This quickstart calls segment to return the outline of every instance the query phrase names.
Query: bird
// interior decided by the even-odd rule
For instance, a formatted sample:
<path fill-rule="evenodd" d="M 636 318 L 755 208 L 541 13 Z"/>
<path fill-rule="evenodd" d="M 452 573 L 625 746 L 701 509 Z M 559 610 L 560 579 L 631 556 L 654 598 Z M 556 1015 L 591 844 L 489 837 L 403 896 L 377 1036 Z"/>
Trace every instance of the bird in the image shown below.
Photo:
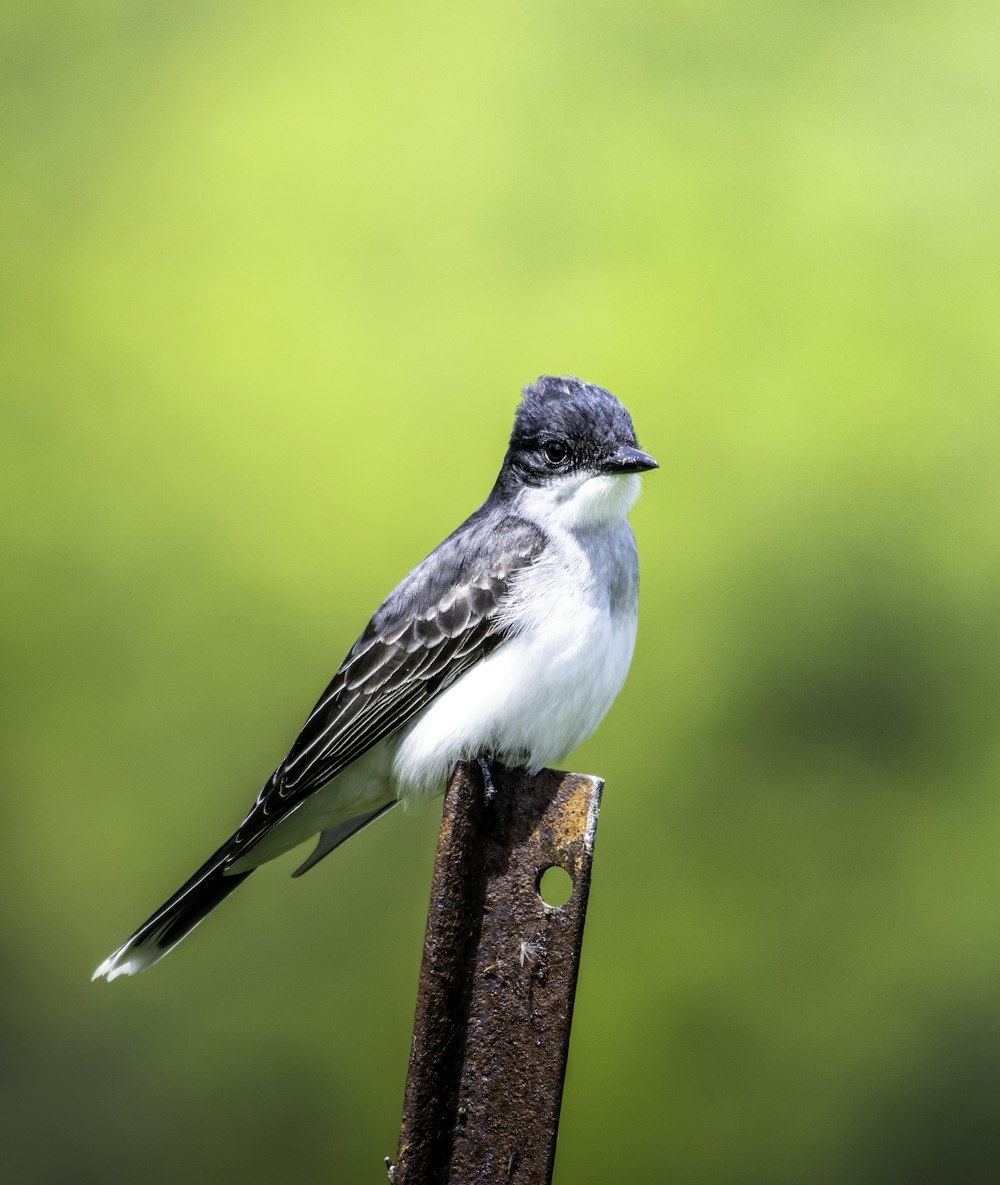
<path fill-rule="evenodd" d="M 317 847 L 292 876 L 300 875 L 401 801 L 440 794 L 458 761 L 478 761 L 484 773 L 484 793 L 493 795 L 492 764 L 534 772 L 563 759 L 594 732 L 624 685 L 635 645 L 638 615 L 639 554 L 628 516 L 640 492 L 640 475 L 659 466 L 639 445 L 628 409 L 609 390 L 570 376 L 544 376 L 524 388 L 500 472 L 486 501 L 403 579 L 370 619 L 238 829 L 162 906 L 95 970 L 93 980 L 135 974 L 158 962 L 260 865 L 318 835 Z"/>

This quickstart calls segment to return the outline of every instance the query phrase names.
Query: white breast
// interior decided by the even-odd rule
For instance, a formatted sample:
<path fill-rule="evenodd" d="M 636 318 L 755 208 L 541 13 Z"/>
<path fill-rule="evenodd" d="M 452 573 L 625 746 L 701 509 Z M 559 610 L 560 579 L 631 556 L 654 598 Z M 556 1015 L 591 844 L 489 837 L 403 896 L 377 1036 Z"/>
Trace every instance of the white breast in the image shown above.
<path fill-rule="evenodd" d="M 393 763 L 393 780 L 399 796 L 439 792 L 455 762 L 487 753 L 508 765 L 523 765 L 534 771 L 565 757 L 596 729 L 623 685 L 633 653 L 637 621 L 638 568 L 634 538 L 624 517 L 635 496 L 612 499 L 614 526 L 593 523 L 594 490 L 583 489 L 582 496 L 563 500 L 564 515 L 553 515 L 551 504 L 542 520 L 552 539 L 537 564 L 519 573 L 503 613 L 512 636 L 444 692 L 397 738 Z M 588 509 L 586 527 L 566 529 L 578 508 Z"/>

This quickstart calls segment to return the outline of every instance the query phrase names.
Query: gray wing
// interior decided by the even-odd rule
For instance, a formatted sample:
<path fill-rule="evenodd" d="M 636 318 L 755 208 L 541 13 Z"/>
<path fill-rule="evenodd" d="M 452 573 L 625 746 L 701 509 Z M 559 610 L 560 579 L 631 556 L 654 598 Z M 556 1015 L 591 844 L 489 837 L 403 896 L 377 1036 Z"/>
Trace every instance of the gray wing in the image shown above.
<path fill-rule="evenodd" d="M 403 581 L 374 615 L 309 717 L 288 754 L 259 795 L 256 804 L 232 840 L 227 864 L 238 858 L 298 804 L 415 715 L 465 671 L 495 649 L 507 636 L 498 611 L 515 573 L 536 561 L 546 544 L 543 532 L 531 522 L 510 516 L 497 522 L 482 509 L 453 533 Z"/>

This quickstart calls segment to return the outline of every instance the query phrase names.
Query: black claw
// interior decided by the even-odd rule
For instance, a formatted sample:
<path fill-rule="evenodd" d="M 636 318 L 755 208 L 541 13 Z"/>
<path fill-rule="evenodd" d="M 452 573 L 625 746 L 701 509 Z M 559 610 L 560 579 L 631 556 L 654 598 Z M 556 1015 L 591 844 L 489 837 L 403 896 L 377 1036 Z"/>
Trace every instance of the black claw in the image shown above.
<path fill-rule="evenodd" d="M 491 760 L 487 755 L 483 754 L 478 756 L 476 759 L 482 774 L 483 782 L 484 800 L 487 806 L 491 805 L 496 795 L 496 787 L 492 778 Z"/>

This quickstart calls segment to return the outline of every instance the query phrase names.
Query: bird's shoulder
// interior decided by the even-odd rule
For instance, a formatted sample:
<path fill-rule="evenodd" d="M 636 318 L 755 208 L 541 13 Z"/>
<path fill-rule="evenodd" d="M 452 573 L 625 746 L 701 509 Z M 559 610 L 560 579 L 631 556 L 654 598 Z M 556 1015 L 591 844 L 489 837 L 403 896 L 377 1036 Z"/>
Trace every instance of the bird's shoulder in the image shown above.
<path fill-rule="evenodd" d="M 494 613 L 514 574 L 538 561 L 550 539 L 537 523 L 512 513 L 499 514 L 487 503 L 458 527 L 402 580 L 373 616 L 357 645 L 363 647 L 367 637 L 377 637 L 387 642 L 400 642 L 409 634 L 414 642 L 425 645 L 435 640 L 427 635 L 430 628 L 452 637 Z"/>

